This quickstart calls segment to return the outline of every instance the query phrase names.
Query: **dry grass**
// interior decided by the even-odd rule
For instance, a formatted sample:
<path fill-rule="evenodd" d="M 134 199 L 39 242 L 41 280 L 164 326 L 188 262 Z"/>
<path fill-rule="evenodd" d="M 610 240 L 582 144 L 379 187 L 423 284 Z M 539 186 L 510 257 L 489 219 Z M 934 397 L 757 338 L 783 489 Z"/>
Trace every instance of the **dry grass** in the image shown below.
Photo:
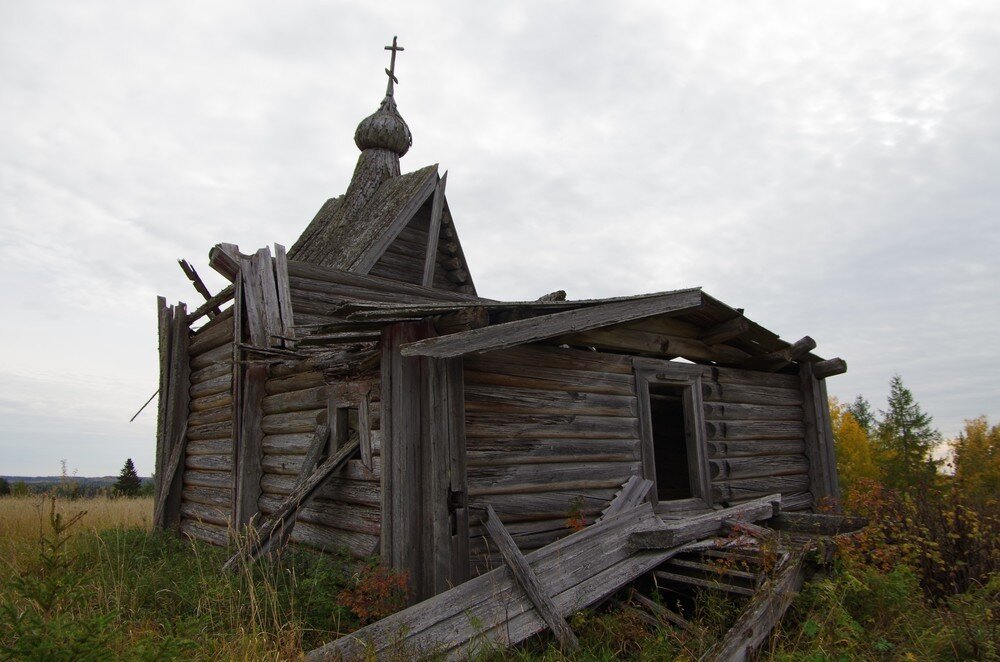
<path fill-rule="evenodd" d="M 25 558 L 33 558 L 37 550 L 40 536 L 47 528 L 51 498 L 43 495 L 15 496 L 0 497 L 0 558 L 5 558 L 16 570 Z M 56 499 L 56 510 L 67 518 L 81 511 L 87 511 L 75 528 L 76 532 L 96 532 L 118 528 L 138 528 L 149 530 L 153 507 L 153 497 L 126 499 L 109 499 L 104 496 L 77 500 Z"/>

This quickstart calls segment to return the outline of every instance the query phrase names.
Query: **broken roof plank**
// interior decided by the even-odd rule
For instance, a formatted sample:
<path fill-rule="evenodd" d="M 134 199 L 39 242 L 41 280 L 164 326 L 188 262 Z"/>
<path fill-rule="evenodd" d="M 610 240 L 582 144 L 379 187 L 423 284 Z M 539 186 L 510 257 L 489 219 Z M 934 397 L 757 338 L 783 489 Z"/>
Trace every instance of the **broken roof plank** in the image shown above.
<path fill-rule="evenodd" d="M 694 309 L 702 304 L 703 295 L 700 289 L 689 289 L 665 293 L 645 299 L 604 304 L 591 307 L 564 311 L 527 319 L 523 319 L 458 333 L 447 336 L 419 341 L 402 346 L 403 356 L 426 356 L 445 358 L 501 349 L 565 334 L 589 330 L 603 326 L 662 314 L 677 313 Z"/>
<path fill-rule="evenodd" d="M 545 588 L 528 564 L 524 556 L 500 521 L 492 506 L 488 505 L 485 526 L 493 541 L 497 545 L 504 560 L 522 588 L 555 635 L 563 652 L 571 652 L 579 649 L 579 642 L 566 621 L 558 612 Z"/>

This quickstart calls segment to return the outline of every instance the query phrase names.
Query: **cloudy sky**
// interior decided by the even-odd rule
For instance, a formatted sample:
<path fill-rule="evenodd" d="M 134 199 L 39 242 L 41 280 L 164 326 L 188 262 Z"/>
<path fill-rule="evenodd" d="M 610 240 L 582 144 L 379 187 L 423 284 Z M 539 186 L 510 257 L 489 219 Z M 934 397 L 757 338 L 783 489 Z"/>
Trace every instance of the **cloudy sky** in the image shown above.
<path fill-rule="evenodd" d="M 449 171 L 449 199 L 480 294 L 497 298 L 532 298 L 562 287 L 575 299 L 699 286 L 790 340 L 811 334 L 821 355 L 845 357 L 851 370 L 829 381 L 830 393 L 848 401 L 860 392 L 883 408 L 889 377 L 898 372 L 946 437 L 959 432 L 963 419 L 983 414 L 1000 423 L 1000 4 L 993 2 L 493 2 L 166 2 L 6 0 L 0 11 L 0 474 L 56 474 L 62 458 L 82 475 L 115 474 L 129 455 L 144 476 L 152 470 L 155 412 L 151 406 L 132 424 L 127 421 L 156 388 L 155 297 L 200 302 L 174 260 L 187 257 L 216 291 L 224 283 L 206 267 L 208 247 L 220 241 L 237 243 L 246 251 L 277 242 L 290 245 L 325 200 L 344 191 L 358 153 L 351 139 L 357 122 L 375 109 L 384 90 L 385 43 L 400 35 L 397 101 L 415 137 L 403 171 L 436 162 Z"/>

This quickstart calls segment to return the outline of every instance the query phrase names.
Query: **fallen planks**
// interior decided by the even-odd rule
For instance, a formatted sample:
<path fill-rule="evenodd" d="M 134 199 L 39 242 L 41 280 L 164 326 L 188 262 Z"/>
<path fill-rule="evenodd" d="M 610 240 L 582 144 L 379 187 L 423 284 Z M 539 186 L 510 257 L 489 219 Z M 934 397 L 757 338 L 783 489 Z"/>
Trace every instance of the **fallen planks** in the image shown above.
<path fill-rule="evenodd" d="M 311 660 L 381 658 L 393 652 L 415 656 L 434 655 L 449 659 L 464 659 L 483 651 L 513 645 L 545 629 L 549 626 L 506 566 L 491 571 L 310 652 L 306 657 Z M 686 543 L 664 549 L 633 550 L 621 543 L 639 531 L 662 529 L 666 526 L 654 513 L 651 505 L 647 502 L 609 516 L 593 525 L 524 556 L 524 560 L 541 585 L 539 590 L 549 595 L 559 617 L 563 618 L 608 597 L 625 585 L 678 554 L 696 548 L 710 548 L 723 542 L 692 538 Z M 767 500 L 767 510 L 740 510 L 739 506 L 711 513 L 717 530 L 723 521 L 742 515 L 748 520 L 752 512 L 764 512 L 760 518 L 772 516 L 772 502 Z M 704 527 L 704 517 L 696 517 L 697 525 L 684 530 L 690 535 Z"/>
<path fill-rule="evenodd" d="M 267 554 L 283 545 L 295 524 L 296 517 L 299 511 L 313 499 L 327 478 L 347 463 L 359 448 L 359 442 L 355 439 L 344 446 L 318 466 L 306 480 L 298 484 L 295 489 L 275 511 L 270 518 L 258 527 L 245 548 L 241 549 L 223 565 L 223 570 L 233 569 L 241 559 L 250 561 Z"/>
<path fill-rule="evenodd" d="M 701 538 L 723 534 L 733 525 L 727 522 L 751 522 L 771 518 L 778 512 L 781 501 L 781 494 L 774 494 L 716 511 L 688 518 L 671 521 L 665 525 L 631 533 L 628 544 L 635 549 L 663 549 Z"/>

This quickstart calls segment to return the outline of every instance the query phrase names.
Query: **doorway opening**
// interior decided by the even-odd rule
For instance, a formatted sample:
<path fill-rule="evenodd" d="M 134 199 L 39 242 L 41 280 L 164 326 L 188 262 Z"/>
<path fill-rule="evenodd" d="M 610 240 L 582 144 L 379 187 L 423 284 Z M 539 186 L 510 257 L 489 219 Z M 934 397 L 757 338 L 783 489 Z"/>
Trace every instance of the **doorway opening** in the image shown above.
<path fill-rule="evenodd" d="M 685 387 L 676 385 L 649 383 L 649 393 L 653 443 L 653 457 L 655 469 L 658 502 L 691 498 L 693 494 L 691 484 L 690 466 L 688 454 L 688 439 L 690 432 L 685 413 Z"/>

